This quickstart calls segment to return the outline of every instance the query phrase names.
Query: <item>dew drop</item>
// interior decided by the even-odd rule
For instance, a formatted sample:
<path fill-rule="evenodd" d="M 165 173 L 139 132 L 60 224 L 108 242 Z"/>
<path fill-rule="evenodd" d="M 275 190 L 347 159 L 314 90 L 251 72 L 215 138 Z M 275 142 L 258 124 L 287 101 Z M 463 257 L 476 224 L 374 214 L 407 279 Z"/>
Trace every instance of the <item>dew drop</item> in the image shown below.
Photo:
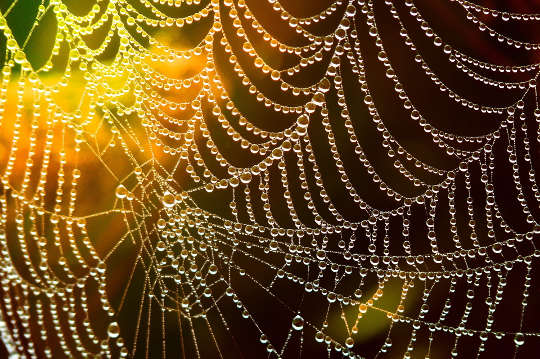
<path fill-rule="evenodd" d="M 283 155 L 283 152 L 280 148 L 276 148 L 272 151 L 272 155 L 273 159 L 278 160 L 279 158 L 280 160 Z"/>
<path fill-rule="evenodd" d="M 107 333 L 110 338 L 115 338 L 119 336 L 120 332 L 120 328 L 117 322 L 111 322 L 108 327 Z"/>
<path fill-rule="evenodd" d="M 174 195 L 169 192 L 165 192 L 165 193 L 162 198 L 162 202 L 165 207 L 169 208 L 174 206 L 175 204 L 175 199 Z"/>
<path fill-rule="evenodd" d="M 115 193 L 117 198 L 122 199 L 126 197 L 128 193 L 127 189 L 121 184 L 117 186 Z"/>
<path fill-rule="evenodd" d="M 15 55 L 14 58 L 16 63 L 21 64 L 25 61 L 26 57 L 24 52 L 22 50 L 18 50 Z"/>
<path fill-rule="evenodd" d="M 525 337 L 523 333 L 516 333 L 514 338 L 514 342 L 516 345 L 517 346 L 521 346 L 523 345 L 525 341 Z"/>
<path fill-rule="evenodd" d="M 319 84 L 319 90 L 323 92 L 326 92 L 330 90 L 331 84 L 329 80 L 325 77 L 326 78 L 323 78 Z"/>
<path fill-rule="evenodd" d="M 299 127 L 303 128 L 307 128 L 309 124 L 309 117 L 306 115 L 302 115 L 298 117 L 297 122 Z"/>
<path fill-rule="evenodd" d="M 324 96 L 321 92 L 317 92 L 313 97 L 312 99 L 313 103 L 314 103 L 319 106 L 323 105 L 325 101 L 325 97 Z"/>
<path fill-rule="evenodd" d="M 163 241 L 159 240 L 161 241 L 158 241 L 157 246 L 156 245 L 157 250 L 161 252 L 165 250 L 166 249 L 166 245 Z"/>
<path fill-rule="evenodd" d="M 293 319 L 292 324 L 293 329 L 298 330 L 302 330 L 304 325 L 304 320 L 300 315 L 296 315 Z"/>
<path fill-rule="evenodd" d="M 252 177 L 251 173 L 247 172 L 245 172 L 240 175 L 240 180 L 242 183 L 247 184 L 250 182 L 251 182 Z"/>

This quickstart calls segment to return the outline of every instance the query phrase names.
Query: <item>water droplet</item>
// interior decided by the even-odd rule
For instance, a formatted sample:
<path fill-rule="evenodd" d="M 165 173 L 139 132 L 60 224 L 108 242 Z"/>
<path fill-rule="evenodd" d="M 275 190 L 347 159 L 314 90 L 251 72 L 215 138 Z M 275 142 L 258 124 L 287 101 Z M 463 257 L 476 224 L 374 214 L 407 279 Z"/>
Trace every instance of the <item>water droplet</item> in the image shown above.
<path fill-rule="evenodd" d="M 293 329 L 298 330 L 302 330 L 304 325 L 304 320 L 300 315 L 296 315 L 293 319 L 292 324 Z"/>
<path fill-rule="evenodd" d="M 18 44 L 15 39 L 12 38 L 7 41 L 6 46 L 10 51 L 15 51 L 17 49 L 18 45 Z"/>
<path fill-rule="evenodd" d="M 19 64 L 23 64 L 21 63 L 25 62 L 26 57 L 25 53 L 21 50 L 18 50 L 15 55 L 14 58 L 15 62 Z"/>
<path fill-rule="evenodd" d="M 306 115 L 302 115 L 298 117 L 297 122 L 299 127 L 303 128 L 307 128 L 309 124 L 309 117 Z"/>
<path fill-rule="evenodd" d="M 165 207 L 169 208 L 174 206 L 176 201 L 174 195 L 167 191 L 168 192 L 165 192 L 162 198 L 162 202 Z"/>
<path fill-rule="evenodd" d="M 325 77 L 326 78 L 323 78 L 319 84 L 319 90 L 323 92 L 326 92 L 330 90 L 331 84 L 329 80 Z"/>
<path fill-rule="evenodd" d="M 157 246 L 156 246 L 158 251 L 162 251 L 161 252 L 165 250 L 166 249 L 166 245 L 163 241 L 159 240 L 161 241 L 158 241 Z"/>
<path fill-rule="evenodd" d="M 75 49 L 71 49 L 70 51 L 69 58 L 70 56 L 70 61 L 74 61 L 75 62 L 79 60 L 80 58 L 80 54 L 78 50 L 79 49 L 73 48 Z"/>
<path fill-rule="evenodd" d="M 120 332 L 120 328 L 117 322 L 111 322 L 108 327 L 107 333 L 110 338 L 115 338 L 119 336 Z"/>
<path fill-rule="evenodd" d="M 245 172 L 241 174 L 240 177 L 241 182 L 245 184 L 249 183 L 251 181 L 252 177 L 251 173 L 247 172 Z"/>
<path fill-rule="evenodd" d="M 306 104 L 304 108 L 307 113 L 311 113 L 310 114 L 315 112 L 317 108 L 316 104 L 314 102 L 310 102 Z"/>
<path fill-rule="evenodd" d="M 523 345 L 525 341 L 525 337 L 523 333 L 516 333 L 514 339 L 514 343 L 518 346 L 519 346 Z"/>
<path fill-rule="evenodd" d="M 183 298 L 181 304 L 182 307 L 184 308 L 188 308 L 189 306 L 189 300 L 187 298 Z"/>
<path fill-rule="evenodd" d="M 325 98 L 323 93 L 319 92 L 317 92 L 313 97 L 313 103 L 314 103 L 319 106 L 320 106 L 325 102 Z"/>
<path fill-rule="evenodd" d="M 282 149 L 285 151 L 289 151 L 292 147 L 291 141 L 287 140 L 282 143 Z"/>
<path fill-rule="evenodd" d="M 275 148 L 272 152 L 272 157 L 277 160 L 281 158 L 283 154 L 283 151 L 279 148 Z"/>
<path fill-rule="evenodd" d="M 270 242 L 270 250 L 275 251 L 277 251 L 279 249 L 279 245 L 278 245 L 277 241 L 273 240 L 271 241 Z"/>
<path fill-rule="evenodd" d="M 345 344 L 348 348 L 352 348 L 354 345 L 354 340 L 350 337 L 348 337 L 345 342 Z"/>
<path fill-rule="evenodd" d="M 115 193 L 117 198 L 122 199 L 126 197 L 128 192 L 126 188 L 121 184 L 117 186 L 116 191 Z"/>

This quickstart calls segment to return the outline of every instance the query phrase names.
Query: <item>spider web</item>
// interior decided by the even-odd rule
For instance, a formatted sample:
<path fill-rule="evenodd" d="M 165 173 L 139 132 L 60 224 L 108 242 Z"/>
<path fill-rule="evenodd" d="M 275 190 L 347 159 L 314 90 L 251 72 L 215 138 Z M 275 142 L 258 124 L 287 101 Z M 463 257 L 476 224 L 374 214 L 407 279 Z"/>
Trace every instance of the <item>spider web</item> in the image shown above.
<path fill-rule="evenodd" d="M 537 248 L 540 193 L 536 181 L 540 145 L 537 82 L 539 45 L 534 37 L 540 14 L 492 9 L 464 0 L 432 5 L 428 2 L 347 0 L 299 2 L 240 0 L 101 0 L 81 4 L 75 1 L 43 0 L 38 4 L 13 0 L 0 5 L 3 60 L 0 94 L 0 276 L 1 280 L 0 331 L 7 352 L 14 357 L 186 357 L 190 358 L 269 357 L 531 357 L 540 346 L 537 308 L 528 304 L 540 299 L 535 277 L 540 252 Z"/>

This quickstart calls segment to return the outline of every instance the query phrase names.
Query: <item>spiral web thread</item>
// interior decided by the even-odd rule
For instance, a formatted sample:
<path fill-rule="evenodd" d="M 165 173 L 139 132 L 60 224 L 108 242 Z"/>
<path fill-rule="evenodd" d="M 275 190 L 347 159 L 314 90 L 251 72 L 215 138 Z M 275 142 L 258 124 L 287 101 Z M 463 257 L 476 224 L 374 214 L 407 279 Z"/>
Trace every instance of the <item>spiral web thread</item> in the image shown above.
<path fill-rule="evenodd" d="M 537 99 L 538 64 L 502 65 L 486 61 L 453 47 L 440 37 L 413 1 L 337 0 L 312 17 L 294 16 L 285 3 L 267 0 L 265 16 L 253 9 L 256 0 L 99 0 L 83 14 L 71 12 L 69 2 L 41 0 L 33 27 L 23 43 L 13 35 L 9 14 L 19 5 L 16 0 L 3 7 L 0 28 L 5 39 L 5 56 L 0 93 L 1 173 L 0 221 L 1 337 L 8 351 L 16 357 L 225 357 L 254 337 L 262 357 L 297 357 L 304 355 L 364 357 L 361 332 L 370 331 L 370 315 L 387 326 L 374 356 L 429 357 L 446 337 L 443 357 L 463 355 L 472 358 L 505 344 L 517 358 L 524 346 L 539 346 L 540 332 L 528 299 L 538 288 L 534 275 L 540 253 L 537 246 L 540 193 L 537 184 L 540 112 Z M 393 58 L 378 18 L 384 12 L 397 32 L 393 41 L 401 42 L 424 75 L 441 91 L 429 95 L 445 97 L 457 107 L 491 119 L 489 130 L 480 135 L 462 135 L 437 126 L 408 95 L 398 58 Z M 517 40 L 489 26 L 489 19 L 531 24 L 540 21 L 540 14 L 506 12 L 459 0 L 450 2 L 463 16 L 460 20 L 489 35 L 497 47 L 528 52 L 539 51 L 539 44 Z M 483 86 L 503 91 L 510 104 L 497 107 L 472 101 L 438 76 L 438 72 L 414 43 L 426 40 L 447 66 Z M 403 122 L 429 140 L 431 154 L 421 152 L 388 126 L 372 86 L 376 81 L 385 83 Z M 57 23 L 50 57 L 37 68 L 29 61 L 25 48 L 45 17 L 53 17 Z M 374 131 L 378 157 L 363 147 L 362 133 L 368 126 Z M 165 35 L 183 31 L 200 40 L 178 47 Z M 513 320 L 504 320 L 504 302 L 506 297 L 517 314 Z M 367 200 L 361 180 L 365 178 L 378 201 Z M 262 305 L 280 312 L 279 317 L 258 316 Z M 370 76 L 369 66 L 380 66 L 385 76 Z M 102 191 L 97 184 L 105 176 L 114 183 Z M 505 187 L 497 186 L 497 175 L 508 177 Z M 392 344 L 404 329 L 404 345 Z M 461 343 L 473 340 L 473 351 Z M 102 209 L 102 196 L 111 204 Z M 501 191 L 513 198 L 500 200 Z M 246 324 L 239 332 L 238 318 Z M 79 86 L 78 98 L 71 86 Z"/>

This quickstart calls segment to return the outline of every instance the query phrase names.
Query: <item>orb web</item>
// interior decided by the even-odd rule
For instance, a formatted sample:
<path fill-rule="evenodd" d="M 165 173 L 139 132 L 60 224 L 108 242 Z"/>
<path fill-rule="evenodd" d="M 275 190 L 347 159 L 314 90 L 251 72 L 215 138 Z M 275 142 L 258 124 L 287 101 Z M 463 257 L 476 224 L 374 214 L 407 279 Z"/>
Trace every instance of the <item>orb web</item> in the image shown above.
<path fill-rule="evenodd" d="M 539 39 L 535 39 L 540 13 L 489 8 L 467 0 L 442 2 L 345 0 L 300 2 L 271 0 L 98 0 L 91 2 L 44 0 L 37 2 L 10 0 L 0 5 L 2 68 L 0 91 L 0 334 L 6 350 L 12 357 L 47 358 L 185 357 L 189 358 L 270 357 L 406 357 L 529 357 L 540 346 L 539 311 L 529 303 L 540 300 L 537 281 L 540 194 L 537 183 L 540 112 L 537 89 Z"/>

